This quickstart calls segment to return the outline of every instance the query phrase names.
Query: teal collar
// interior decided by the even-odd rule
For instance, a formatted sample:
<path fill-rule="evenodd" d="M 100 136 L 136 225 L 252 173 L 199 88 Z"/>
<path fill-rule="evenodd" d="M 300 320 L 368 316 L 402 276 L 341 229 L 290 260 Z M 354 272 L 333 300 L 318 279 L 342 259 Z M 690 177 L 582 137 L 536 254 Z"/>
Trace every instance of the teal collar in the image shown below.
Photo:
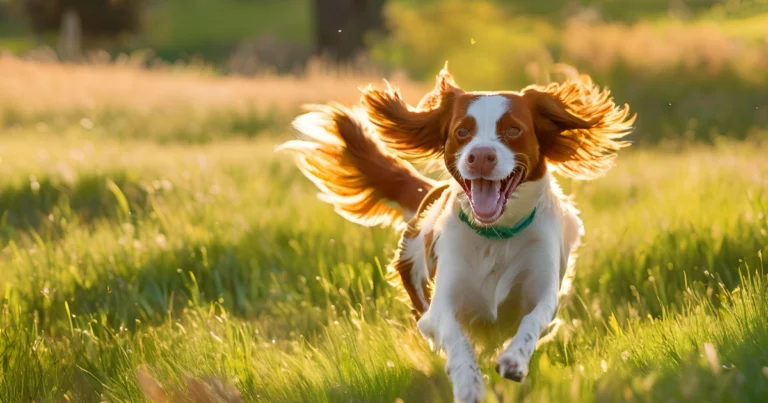
<path fill-rule="evenodd" d="M 468 215 L 459 207 L 459 218 L 477 233 L 481 236 L 491 240 L 499 240 L 508 239 L 520 233 L 531 224 L 535 216 L 536 208 L 526 217 L 521 220 L 511 227 L 478 226 L 474 224 Z"/>

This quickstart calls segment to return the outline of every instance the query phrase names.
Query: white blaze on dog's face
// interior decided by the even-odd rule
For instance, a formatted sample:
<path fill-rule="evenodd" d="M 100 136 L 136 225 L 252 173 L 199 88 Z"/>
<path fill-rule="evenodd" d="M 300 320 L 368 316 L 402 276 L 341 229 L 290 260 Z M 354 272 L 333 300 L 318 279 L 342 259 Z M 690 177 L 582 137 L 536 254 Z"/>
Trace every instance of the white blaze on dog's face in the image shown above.
<path fill-rule="evenodd" d="M 509 176 L 514 167 L 514 153 L 502 141 L 497 131 L 497 123 L 508 110 L 510 100 L 500 95 L 480 96 L 471 101 L 466 112 L 467 117 L 474 119 L 475 125 L 475 132 L 470 141 L 459 151 L 458 166 L 459 172 L 465 180 L 476 180 L 483 179 L 495 181 L 499 181 Z"/>
<path fill-rule="evenodd" d="M 424 96 L 416 107 L 408 106 L 397 89 L 388 86 L 386 90 L 363 89 L 362 102 L 370 121 L 384 145 L 402 157 L 419 159 L 443 155 L 448 170 L 466 193 L 475 221 L 488 225 L 497 221 L 502 215 L 510 198 L 521 183 L 539 180 L 547 172 L 547 163 L 551 164 L 561 173 L 574 179 L 595 179 L 612 167 L 616 152 L 628 143 L 618 140 L 628 134 L 634 121 L 627 108 L 617 109 L 607 91 L 601 91 L 587 78 L 546 87 L 530 86 L 519 92 L 465 92 L 458 87 L 446 68 L 438 74 L 435 88 Z"/>
<path fill-rule="evenodd" d="M 532 179 L 531 174 L 540 171 L 537 166 L 540 162 L 537 139 L 533 130 L 533 116 L 524 98 L 514 93 L 465 93 L 456 98 L 454 105 L 450 129 L 446 144 L 446 164 L 454 178 L 461 184 L 469 200 L 475 220 L 485 224 L 491 224 L 500 218 L 510 197 L 523 181 Z"/>

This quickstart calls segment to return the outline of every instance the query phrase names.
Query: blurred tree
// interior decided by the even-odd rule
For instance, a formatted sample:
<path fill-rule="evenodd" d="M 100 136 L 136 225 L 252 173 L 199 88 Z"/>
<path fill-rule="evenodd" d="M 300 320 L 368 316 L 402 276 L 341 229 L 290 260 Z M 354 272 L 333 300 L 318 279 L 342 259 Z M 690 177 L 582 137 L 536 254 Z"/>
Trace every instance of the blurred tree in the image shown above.
<path fill-rule="evenodd" d="M 34 30 L 41 33 L 56 32 L 60 30 L 65 16 L 71 11 L 75 12 L 79 18 L 82 35 L 88 37 L 108 37 L 118 35 L 125 32 L 136 32 L 140 27 L 143 0 L 16 0 L 22 7 Z"/>
<path fill-rule="evenodd" d="M 314 0 L 315 28 L 315 42 L 319 53 L 334 58 L 338 61 L 349 60 L 365 49 L 365 35 L 369 32 L 383 29 L 383 18 L 382 13 L 385 0 Z"/>

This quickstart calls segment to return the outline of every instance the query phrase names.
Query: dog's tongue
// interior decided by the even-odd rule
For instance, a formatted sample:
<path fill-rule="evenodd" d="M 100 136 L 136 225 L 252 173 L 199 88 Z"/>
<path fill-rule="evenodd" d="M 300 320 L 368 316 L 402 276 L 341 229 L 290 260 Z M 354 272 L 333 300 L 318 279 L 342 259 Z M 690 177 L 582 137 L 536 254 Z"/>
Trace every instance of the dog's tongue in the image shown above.
<path fill-rule="evenodd" d="M 484 179 L 475 179 L 471 181 L 472 204 L 476 215 L 486 217 L 493 216 L 498 205 L 499 198 L 501 197 L 500 192 L 501 181 L 492 181 Z"/>

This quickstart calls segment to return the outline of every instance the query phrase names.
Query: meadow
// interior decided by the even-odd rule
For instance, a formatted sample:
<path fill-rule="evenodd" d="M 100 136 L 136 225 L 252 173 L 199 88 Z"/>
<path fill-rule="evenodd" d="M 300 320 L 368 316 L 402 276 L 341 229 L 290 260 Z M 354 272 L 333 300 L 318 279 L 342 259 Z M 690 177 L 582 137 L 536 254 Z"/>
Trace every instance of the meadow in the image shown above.
<path fill-rule="evenodd" d="M 82 65 L 45 64 L 0 57 L 0 229 L 3 305 L 0 334 L 0 401 L 75 402 L 195 401 L 340 402 L 450 402 L 452 392 L 440 358 L 417 333 L 409 308 L 384 278 L 397 238 L 393 231 L 349 224 L 316 198 L 316 190 L 298 173 L 289 154 L 275 153 L 273 147 L 292 136 L 287 124 L 304 102 L 355 101 L 357 86 L 382 77 L 318 71 L 301 77 L 216 78 L 204 69 L 166 69 L 147 71 L 125 62 Z M 637 401 L 764 401 L 768 395 L 768 285 L 762 257 L 768 250 L 768 143 L 758 136 L 743 142 L 719 136 L 707 144 L 688 143 L 676 147 L 634 146 L 623 151 L 614 170 L 596 182 L 561 181 L 565 190 L 573 194 L 587 228 L 571 295 L 562 302 L 560 332 L 535 353 L 528 379 L 520 385 L 498 378 L 490 358 L 480 362 L 488 386 L 488 402 Z M 410 101 L 417 100 L 426 86 L 394 77 Z"/>

